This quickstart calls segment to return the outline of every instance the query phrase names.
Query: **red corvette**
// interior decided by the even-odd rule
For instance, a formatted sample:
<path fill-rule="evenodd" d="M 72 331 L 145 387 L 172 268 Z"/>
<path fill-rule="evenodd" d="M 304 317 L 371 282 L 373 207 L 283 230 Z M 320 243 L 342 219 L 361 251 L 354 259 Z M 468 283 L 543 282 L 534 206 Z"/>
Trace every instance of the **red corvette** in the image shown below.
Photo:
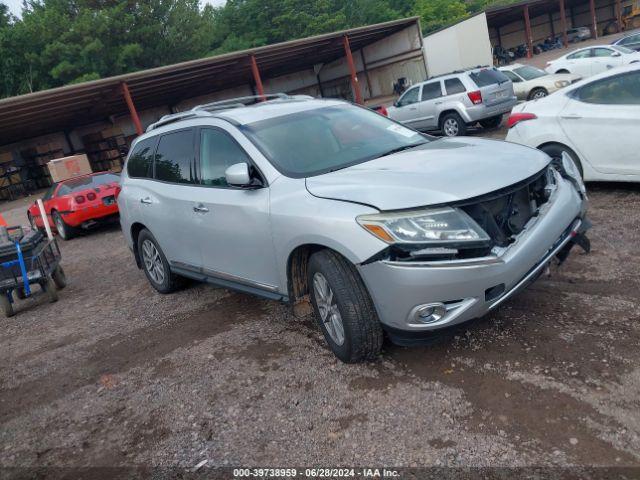
<path fill-rule="evenodd" d="M 53 184 L 42 198 L 50 227 L 55 229 L 60 237 L 65 240 L 72 238 L 81 228 L 88 228 L 102 221 L 107 221 L 117 218 L 118 212 L 117 197 L 120 191 L 119 175 L 109 172 L 100 172 L 77 177 Z M 36 202 L 29 207 L 27 214 L 30 223 L 33 228 L 45 228 Z"/>

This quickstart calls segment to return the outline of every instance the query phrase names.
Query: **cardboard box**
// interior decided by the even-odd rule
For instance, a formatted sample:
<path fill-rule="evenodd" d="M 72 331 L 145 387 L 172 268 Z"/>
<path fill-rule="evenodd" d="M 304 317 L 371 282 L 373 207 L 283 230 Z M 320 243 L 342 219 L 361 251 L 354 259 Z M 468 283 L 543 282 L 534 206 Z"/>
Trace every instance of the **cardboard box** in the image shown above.
<path fill-rule="evenodd" d="M 87 157 L 85 154 L 81 154 L 50 160 L 48 164 L 49 171 L 54 182 L 57 182 L 78 176 L 93 173 Z"/>

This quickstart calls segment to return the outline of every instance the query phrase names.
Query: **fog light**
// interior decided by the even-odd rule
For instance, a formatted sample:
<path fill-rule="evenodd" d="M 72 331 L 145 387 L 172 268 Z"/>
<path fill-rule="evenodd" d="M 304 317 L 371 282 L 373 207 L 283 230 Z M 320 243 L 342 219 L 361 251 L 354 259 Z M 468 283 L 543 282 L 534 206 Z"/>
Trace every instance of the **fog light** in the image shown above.
<path fill-rule="evenodd" d="M 432 323 L 437 321 L 441 319 L 446 313 L 446 308 L 444 304 L 440 303 L 433 303 L 429 304 L 423 305 L 417 308 L 415 312 L 415 319 L 422 323 Z"/>

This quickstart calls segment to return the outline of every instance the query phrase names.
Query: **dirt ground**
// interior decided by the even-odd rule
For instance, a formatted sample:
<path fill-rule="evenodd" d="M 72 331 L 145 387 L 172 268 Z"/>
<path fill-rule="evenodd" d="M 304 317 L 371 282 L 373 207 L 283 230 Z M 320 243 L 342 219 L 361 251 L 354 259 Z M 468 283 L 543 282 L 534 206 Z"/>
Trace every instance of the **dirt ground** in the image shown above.
<path fill-rule="evenodd" d="M 444 333 L 426 347 L 402 348 L 387 344 L 380 361 L 361 365 L 343 365 L 330 353 L 311 317 L 295 318 L 288 306 L 197 283 L 173 295 L 156 294 L 136 266 L 117 226 L 98 230 L 61 244 L 69 284 L 54 305 L 39 297 L 20 303 L 18 316 L 0 321 L 0 467 L 174 466 L 191 468 L 206 460 L 206 466 L 390 466 L 505 467 L 640 466 L 640 185 L 591 184 L 592 254 L 573 252 L 565 265 L 483 319 Z M 11 223 L 24 220 L 25 200 L 2 212 Z"/>

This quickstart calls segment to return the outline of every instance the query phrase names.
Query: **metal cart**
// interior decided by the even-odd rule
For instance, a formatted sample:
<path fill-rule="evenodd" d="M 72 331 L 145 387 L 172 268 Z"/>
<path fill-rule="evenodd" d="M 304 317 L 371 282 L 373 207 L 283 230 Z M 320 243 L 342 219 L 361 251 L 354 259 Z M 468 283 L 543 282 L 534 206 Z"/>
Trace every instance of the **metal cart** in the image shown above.
<path fill-rule="evenodd" d="M 50 302 L 58 301 L 58 294 L 57 290 L 66 287 L 66 279 L 64 271 L 60 265 L 61 253 L 55 239 L 49 239 L 36 231 L 23 236 L 21 227 L 7 227 L 9 241 L 14 244 L 12 248 L 9 242 L 0 245 L 0 304 L 6 316 L 10 317 L 15 314 L 13 306 L 14 300 L 13 291 L 18 299 L 28 298 L 33 295 L 32 286 L 37 283 L 48 297 Z"/>

